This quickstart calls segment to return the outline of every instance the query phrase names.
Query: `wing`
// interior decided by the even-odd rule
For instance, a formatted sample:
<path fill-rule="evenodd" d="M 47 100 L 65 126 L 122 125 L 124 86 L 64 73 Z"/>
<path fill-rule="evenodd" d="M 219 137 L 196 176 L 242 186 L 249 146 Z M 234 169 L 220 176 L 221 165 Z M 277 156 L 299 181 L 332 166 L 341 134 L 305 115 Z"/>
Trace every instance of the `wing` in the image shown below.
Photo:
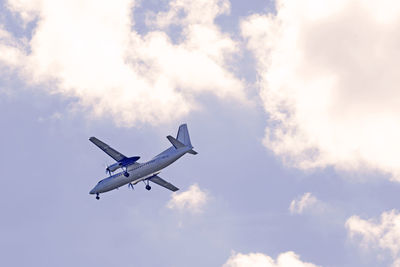
<path fill-rule="evenodd" d="M 153 182 L 174 192 L 179 190 L 179 188 L 175 187 L 175 186 L 159 177 L 159 176 L 156 175 L 149 179 L 149 180 Z"/>
<path fill-rule="evenodd" d="M 90 137 L 89 140 L 97 146 L 107 154 L 111 157 L 118 162 L 119 162 L 127 157 L 122 154 L 114 149 L 108 145 L 104 143 L 95 137 Z"/>

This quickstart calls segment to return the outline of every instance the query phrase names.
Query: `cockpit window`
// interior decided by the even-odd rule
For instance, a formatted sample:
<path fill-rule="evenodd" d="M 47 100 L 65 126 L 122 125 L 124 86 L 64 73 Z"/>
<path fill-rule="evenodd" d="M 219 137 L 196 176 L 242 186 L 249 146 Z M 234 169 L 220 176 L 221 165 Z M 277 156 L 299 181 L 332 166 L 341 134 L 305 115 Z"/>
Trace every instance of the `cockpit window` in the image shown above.
<path fill-rule="evenodd" d="M 115 177 L 115 174 L 114 176 L 106 178 L 98 182 L 98 184 L 100 184 Z"/>

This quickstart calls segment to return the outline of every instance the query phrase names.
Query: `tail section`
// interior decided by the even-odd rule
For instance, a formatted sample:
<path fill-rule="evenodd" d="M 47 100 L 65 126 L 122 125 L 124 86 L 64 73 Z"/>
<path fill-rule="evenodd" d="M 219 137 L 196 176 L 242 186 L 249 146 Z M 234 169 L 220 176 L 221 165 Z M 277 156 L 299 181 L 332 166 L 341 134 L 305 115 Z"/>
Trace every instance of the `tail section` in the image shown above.
<path fill-rule="evenodd" d="M 187 146 L 192 147 L 190 140 L 189 134 L 187 126 L 187 124 L 181 124 L 178 131 L 177 137 L 176 139 L 182 143 Z"/>
<path fill-rule="evenodd" d="M 198 154 L 198 152 L 197 152 L 192 149 L 187 152 L 194 155 Z"/>
<path fill-rule="evenodd" d="M 177 140 L 181 143 L 188 147 L 193 148 L 192 144 L 191 143 L 189 134 L 187 126 L 187 124 L 181 124 L 178 131 L 176 140 Z M 187 153 L 193 154 L 197 154 L 197 152 L 192 149 Z"/>
<path fill-rule="evenodd" d="M 176 149 L 183 148 L 181 147 L 186 147 L 185 145 L 178 140 L 173 137 L 170 135 L 168 135 L 167 138 L 175 148 Z"/>

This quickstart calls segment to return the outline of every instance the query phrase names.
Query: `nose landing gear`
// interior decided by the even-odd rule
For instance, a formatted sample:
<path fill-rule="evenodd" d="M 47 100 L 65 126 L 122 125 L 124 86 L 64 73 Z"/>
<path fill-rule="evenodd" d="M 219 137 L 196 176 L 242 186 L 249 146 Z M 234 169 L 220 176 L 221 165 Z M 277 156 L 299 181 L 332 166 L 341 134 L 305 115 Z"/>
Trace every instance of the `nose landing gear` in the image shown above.
<path fill-rule="evenodd" d="M 98 192 L 96 195 L 96 199 L 99 200 L 100 199 L 99 194 Z"/>

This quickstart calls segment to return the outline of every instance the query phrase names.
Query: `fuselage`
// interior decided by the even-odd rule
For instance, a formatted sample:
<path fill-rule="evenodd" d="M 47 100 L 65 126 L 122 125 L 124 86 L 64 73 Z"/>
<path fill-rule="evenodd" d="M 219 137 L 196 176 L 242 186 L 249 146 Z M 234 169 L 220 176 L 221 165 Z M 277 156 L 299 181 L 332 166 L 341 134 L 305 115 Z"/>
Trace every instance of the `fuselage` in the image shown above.
<path fill-rule="evenodd" d="M 181 157 L 191 149 L 190 147 L 183 147 L 178 149 L 168 149 L 152 159 L 144 163 L 136 163 L 128 166 L 126 171 L 130 174 L 128 177 L 125 176 L 123 171 L 101 180 L 90 192 L 90 194 L 97 194 L 107 192 L 120 187 L 129 183 L 136 184 L 141 181 L 145 180 L 159 173 L 163 169 L 174 162 Z"/>

